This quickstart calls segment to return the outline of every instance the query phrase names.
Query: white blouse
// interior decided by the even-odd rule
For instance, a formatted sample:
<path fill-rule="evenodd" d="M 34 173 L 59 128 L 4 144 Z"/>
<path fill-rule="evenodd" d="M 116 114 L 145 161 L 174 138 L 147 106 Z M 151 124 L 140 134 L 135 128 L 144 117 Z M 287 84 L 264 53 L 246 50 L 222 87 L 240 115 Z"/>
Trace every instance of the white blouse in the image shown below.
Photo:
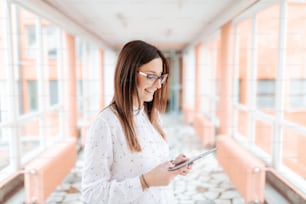
<path fill-rule="evenodd" d="M 134 111 L 134 116 L 135 128 L 138 139 L 142 149 L 142 152 L 131 152 L 129 148 L 119 120 L 109 106 L 100 113 L 91 125 L 89 129 L 85 146 L 82 182 L 82 192 L 83 200 L 89 204 L 171 204 L 175 203 L 172 190 L 169 186 L 164 187 L 151 187 L 143 191 L 140 183 L 139 176 L 151 170 L 161 163 L 169 160 L 169 149 L 167 144 L 150 122 L 147 115 L 144 110 Z"/>

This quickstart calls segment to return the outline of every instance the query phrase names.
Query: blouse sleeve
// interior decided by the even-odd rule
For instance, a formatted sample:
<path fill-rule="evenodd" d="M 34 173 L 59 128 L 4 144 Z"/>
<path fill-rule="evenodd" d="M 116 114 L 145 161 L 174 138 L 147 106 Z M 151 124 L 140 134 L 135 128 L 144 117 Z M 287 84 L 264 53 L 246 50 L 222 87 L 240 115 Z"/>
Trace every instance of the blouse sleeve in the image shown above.
<path fill-rule="evenodd" d="M 139 177 L 130 178 L 120 181 L 112 179 L 111 167 L 113 162 L 113 147 L 112 138 L 109 126 L 104 120 L 100 118 L 93 123 L 89 129 L 85 146 L 83 171 L 82 180 L 82 196 L 84 201 L 89 204 L 105 203 L 106 204 L 114 204 L 127 202 L 131 202 L 141 196 L 143 192 L 139 178 Z"/>

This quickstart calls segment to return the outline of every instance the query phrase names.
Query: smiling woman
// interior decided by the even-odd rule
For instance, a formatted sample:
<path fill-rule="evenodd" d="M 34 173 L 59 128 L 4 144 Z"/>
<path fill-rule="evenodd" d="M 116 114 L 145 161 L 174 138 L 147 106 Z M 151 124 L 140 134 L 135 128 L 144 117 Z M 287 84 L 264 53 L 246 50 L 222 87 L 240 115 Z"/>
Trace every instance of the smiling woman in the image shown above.
<path fill-rule="evenodd" d="M 162 84 L 165 83 L 165 82 L 167 78 L 167 74 L 163 74 L 159 76 L 155 74 L 158 73 L 162 73 L 163 68 L 163 63 L 161 59 L 159 58 L 155 58 L 148 63 L 143 65 L 138 69 L 143 71 L 141 71 L 136 72 L 141 76 L 137 78 L 137 82 L 138 86 L 137 85 L 137 90 L 139 94 L 140 104 L 132 104 L 137 107 L 142 106 L 141 104 L 144 102 L 148 102 L 152 101 L 153 97 L 153 95 L 157 90 L 161 88 Z"/>
<path fill-rule="evenodd" d="M 85 146 L 84 165 L 82 184 L 82 192 L 84 200 L 88 203 L 100 203 L 117 204 L 129 203 L 138 204 L 142 203 L 151 204 L 163 204 L 174 203 L 173 194 L 168 186 L 171 181 L 178 175 L 187 175 L 191 166 L 187 166 L 174 171 L 168 171 L 168 168 L 173 166 L 178 163 L 188 160 L 185 156 L 179 155 L 174 162 L 169 162 L 169 150 L 165 134 L 159 122 L 159 113 L 164 112 L 166 105 L 167 97 L 167 78 L 169 71 L 169 66 L 166 59 L 160 50 L 153 46 L 140 40 L 127 43 L 120 52 L 116 67 L 114 83 L 115 87 L 113 100 L 111 104 L 100 113 L 89 129 Z"/>

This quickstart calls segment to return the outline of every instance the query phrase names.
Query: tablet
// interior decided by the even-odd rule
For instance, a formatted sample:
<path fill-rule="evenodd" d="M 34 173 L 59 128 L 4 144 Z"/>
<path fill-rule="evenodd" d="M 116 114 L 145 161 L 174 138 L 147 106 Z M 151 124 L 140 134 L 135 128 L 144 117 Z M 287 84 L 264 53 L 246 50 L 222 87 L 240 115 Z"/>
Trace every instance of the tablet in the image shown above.
<path fill-rule="evenodd" d="M 211 149 L 205 152 L 200 154 L 192 159 L 185 161 L 181 163 L 176 164 L 175 166 L 171 167 L 168 168 L 169 171 L 173 171 L 183 167 L 187 165 L 193 164 L 195 161 L 201 158 L 203 158 L 211 154 L 212 152 L 213 154 L 216 150 L 216 148 L 212 148 L 214 149 Z"/>

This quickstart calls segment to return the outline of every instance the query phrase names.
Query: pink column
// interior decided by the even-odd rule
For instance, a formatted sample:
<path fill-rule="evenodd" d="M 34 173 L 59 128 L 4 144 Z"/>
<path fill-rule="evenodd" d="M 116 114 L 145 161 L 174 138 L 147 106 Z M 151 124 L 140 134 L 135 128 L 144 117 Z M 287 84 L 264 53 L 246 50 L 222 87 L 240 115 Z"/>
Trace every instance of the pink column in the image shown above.
<path fill-rule="evenodd" d="M 202 46 L 201 44 L 197 44 L 195 48 L 195 84 L 195 111 L 194 113 L 196 114 L 201 112 L 201 70 L 202 66 L 201 57 L 201 52 Z"/>
<path fill-rule="evenodd" d="M 65 48 L 64 52 L 65 59 L 63 60 L 67 63 L 65 63 L 64 74 L 64 90 L 65 96 L 64 100 L 65 120 L 65 136 L 73 137 L 77 137 L 78 135 L 77 124 L 77 95 L 76 86 L 77 88 L 76 79 L 76 59 L 75 42 L 75 38 L 72 34 L 65 33 L 64 36 Z"/>
<path fill-rule="evenodd" d="M 232 115 L 232 83 L 233 77 L 232 79 L 233 67 L 233 45 L 232 47 L 233 39 L 233 32 L 231 22 L 222 27 L 221 34 L 219 44 L 218 55 L 217 70 L 219 82 L 219 87 L 220 99 L 217 110 L 217 114 L 220 120 L 219 134 L 224 134 L 226 135 L 231 134 L 232 122 L 231 123 Z"/>
<path fill-rule="evenodd" d="M 184 57 L 182 57 L 181 60 L 181 72 L 182 82 L 181 86 L 182 86 L 181 92 L 182 96 L 181 105 L 183 113 L 184 112 L 186 104 L 185 99 L 185 93 L 186 91 L 184 87 L 185 87 L 186 81 L 186 69 L 185 62 L 186 64 Z"/>

